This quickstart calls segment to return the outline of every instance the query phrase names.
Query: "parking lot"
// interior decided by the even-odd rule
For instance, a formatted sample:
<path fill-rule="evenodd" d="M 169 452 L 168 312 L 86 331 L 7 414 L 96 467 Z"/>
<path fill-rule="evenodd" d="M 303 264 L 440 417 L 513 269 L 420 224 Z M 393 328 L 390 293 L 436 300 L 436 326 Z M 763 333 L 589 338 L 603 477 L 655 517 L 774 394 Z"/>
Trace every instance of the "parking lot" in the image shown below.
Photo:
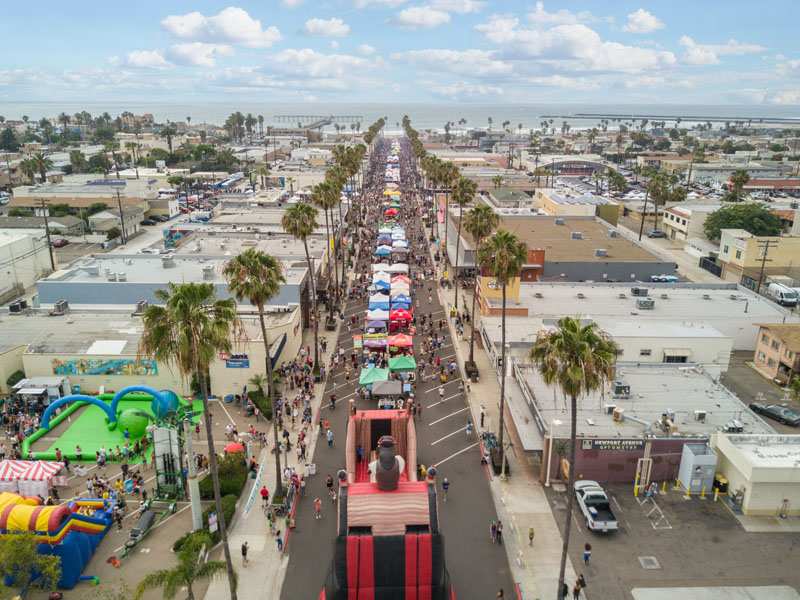
<path fill-rule="evenodd" d="M 800 411 L 800 403 L 787 397 L 782 388 L 764 377 L 748 364 L 753 361 L 753 353 L 746 351 L 732 352 L 729 370 L 722 376 L 721 381 L 724 385 L 738 396 L 743 403 L 759 402 L 767 404 L 778 404 L 785 405 L 793 410 Z M 800 434 L 800 428 L 788 426 L 766 417 L 761 417 L 779 433 Z"/>
<path fill-rule="evenodd" d="M 57 267 L 63 267 L 69 264 L 73 261 L 79 258 L 90 254 L 104 252 L 100 244 L 84 243 L 72 243 L 60 248 L 53 248 L 55 258 Z"/>
<path fill-rule="evenodd" d="M 578 507 L 574 516 L 570 547 L 570 554 L 577 573 L 583 573 L 587 581 L 586 597 L 590 599 L 632 599 L 631 589 L 638 588 L 787 585 L 800 590 L 800 572 L 796 567 L 796 553 L 800 546 L 800 534 L 780 533 L 746 533 L 722 502 L 714 502 L 712 497 L 702 500 L 696 497 L 686 501 L 681 492 L 669 490 L 651 500 L 633 497 L 631 485 L 614 484 L 605 486 L 621 528 L 618 532 L 606 535 L 595 534 L 587 530 Z M 564 492 L 556 492 L 551 488 L 546 492 L 562 532 L 566 503 Z M 592 544 L 592 554 L 589 565 L 583 565 L 582 555 L 585 542 Z"/>

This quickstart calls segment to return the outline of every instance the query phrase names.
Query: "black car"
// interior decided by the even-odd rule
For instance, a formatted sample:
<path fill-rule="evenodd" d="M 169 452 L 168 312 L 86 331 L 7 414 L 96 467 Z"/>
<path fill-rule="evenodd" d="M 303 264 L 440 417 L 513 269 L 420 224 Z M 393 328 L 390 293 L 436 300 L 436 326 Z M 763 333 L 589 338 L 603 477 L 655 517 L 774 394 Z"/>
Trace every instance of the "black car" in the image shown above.
<path fill-rule="evenodd" d="M 769 405 L 758 403 L 752 403 L 748 406 L 755 412 L 782 423 L 791 426 L 796 427 L 800 426 L 800 413 L 792 409 L 782 406 L 773 404 Z"/>
<path fill-rule="evenodd" d="M 147 226 L 151 226 L 156 224 L 156 221 L 153 220 L 148 218 L 149 219 L 145 219 L 140 222 L 140 225 Z"/>

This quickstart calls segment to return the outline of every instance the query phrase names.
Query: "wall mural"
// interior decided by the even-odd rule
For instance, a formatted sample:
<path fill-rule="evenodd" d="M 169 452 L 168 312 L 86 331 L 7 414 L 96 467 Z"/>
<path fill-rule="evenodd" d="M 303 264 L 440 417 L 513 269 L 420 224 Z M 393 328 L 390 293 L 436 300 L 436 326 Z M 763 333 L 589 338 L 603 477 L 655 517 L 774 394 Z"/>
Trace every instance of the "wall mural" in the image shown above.
<path fill-rule="evenodd" d="M 65 376 L 74 375 L 136 376 L 153 376 L 158 375 L 157 361 L 150 359 L 100 359 L 71 359 L 67 360 L 53 359 L 52 364 L 53 374 Z"/>

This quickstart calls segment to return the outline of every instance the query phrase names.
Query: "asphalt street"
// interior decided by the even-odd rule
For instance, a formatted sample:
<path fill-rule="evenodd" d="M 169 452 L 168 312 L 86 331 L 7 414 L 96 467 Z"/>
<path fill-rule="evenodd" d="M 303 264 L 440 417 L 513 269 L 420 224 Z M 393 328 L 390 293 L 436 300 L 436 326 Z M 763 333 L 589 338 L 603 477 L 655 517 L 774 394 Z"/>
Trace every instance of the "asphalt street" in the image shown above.
<path fill-rule="evenodd" d="M 495 597 L 501 587 L 507 598 L 513 597 L 513 584 L 504 547 L 490 543 L 489 524 L 497 518 L 489 488 L 487 471 L 480 463 L 479 440 L 475 432 L 466 434 L 466 424 L 470 413 L 464 394 L 459 391 L 461 379 L 458 373 L 444 384 L 443 399 L 439 395 L 440 380 L 428 370 L 424 381 L 417 381 L 416 396 L 422 403 L 423 411 L 417 421 L 418 443 L 418 462 L 439 467 L 438 481 L 448 477 L 451 486 L 446 503 L 439 494 L 440 527 L 444 533 L 447 568 L 459 599 L 486 599 Z M 323 439 L 318 443 L 314 458 L 317 474 L 307 483 L 306 496 L 297 509 L 296 524 L 288 545 L 289 561 L 281 597 L 288 600 L 317 598 L 333 559 L 333 545 L 336 534 L 335 517 L 336 508 L 327 498 L 324 482 L 328 474 L 334 476 L 345 465 L 344 446 L 349 400 L 356 397 L 359 408 L 374 408 L 374 401 L 357 399 L 357 371 L 347 383 L 343 365 L 328 375 L 322 406 L 323 417 L 329 418 L 335 436 L 333 449 Z M 438 353 L 443 365 L 456 358 L 446 321 L 447 317 L 434 288 L 436 281 L 428 280 L 412 288 L 416 318 L 432 314 L 438 332 L 438 320 L 443 319 L 440 334 L 446 338 Z M 429 261 L 427 240 L 416 206 L 416 194 L 411 190 L 404 190 L 401 216 L 411 248 L 411 255 Z M 379 218 L 384 162 L 374 165 L 364 197 L 369 201 L 367 223 L 376 223 Z M 343 311 L 346 320 L 355 313 L 359 328 L 363 323 L 367 304 L 364 299 L 349 299 Z M 353 346 L 352 335 L 361 332 L 342 325 L 338 342 L 348 355 Z M 374 240 L 367 239 L 364 247 L 370 249 L 360 255 L 357 270 L 369 269 Z M 322 520 L 314 520 L 312 503 L 315 496 L 324 499 Z M 410 181 L 406 153 L 401 162 L 403 181 Z M 331 411 L 327 402 L 333 392 L 337 397 L 337 408 Z M 414 347 L 415 359 L 421 359 L 419 344 L 421 336 L 416 336 Z M 328 363 L 333 352 L 330 347 L 325 359 Z"/>

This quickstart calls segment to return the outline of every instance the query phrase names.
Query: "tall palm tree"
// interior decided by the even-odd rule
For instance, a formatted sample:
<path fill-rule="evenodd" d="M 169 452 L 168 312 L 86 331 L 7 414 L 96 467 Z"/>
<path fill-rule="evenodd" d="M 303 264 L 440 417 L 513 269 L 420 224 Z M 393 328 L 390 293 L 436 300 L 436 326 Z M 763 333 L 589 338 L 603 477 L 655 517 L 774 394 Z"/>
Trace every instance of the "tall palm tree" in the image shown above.
<path fill-rule="evenodd" d="M 38 152 L 30 159 L 36 170 L 39 174 L 43 183 L 47 182 L 47 173 L 53 166 L 53 162 L 42 153 Z"/>
<path fill-rule="evenodd" d="M 570 397 L 570 410 L 569 479 L 567 490 L 567 502 L 558 589 L 563 587 L 572 520 L 573 503 L 574 499 L 576 430 L 577 422 L 577 397 L 602 388 L 606 382 L 612 379 L 618 350 L 617 346 L 597 327 L 596 323 L 582 324 L 579 318 L 565 316 L 559 320 L 557 329 L 540 335 L 530 352 L 530 357 L 541 373 L 543 380 L 549 385 L 559 386 L 564 395 Z"/>
<path fill-rule="evenodd" d="M 501 360 L 502 366 L 500 400 L 500 413 L 498 438 L 501 464 L 505 464 L 504 433 L 504 427 L 506 352 L 506 307 L 507 285 L 514 278 L 519 276 L 527 257 L 527 246 L 512 233 L 504 230 L 498 230 L 493 236 L 485 241 L 478 250 L 479 263 L 496 281 L 501 287 L 502 299 L 501 332 Z"/>
<path fill-rule="evenodd" d="M 134 600 L 140 600 L 148 589 L 161 588 L 163 599 L 172 600 L 181 589 L 185 586 L 188 600 L 195 600 L 193 586 L 201 579 L 212 578 L 225 570 L 226 566 L 224 561 L 203 561 L 200 556 L 203 549 L 209 550 L 214 545 L 211 537 L 207 532 L 201 531 L 193 534 L 186 539 L 178 553 L 178 564 L 171 568 L 158 570 L 147 575 L 138 585 L 134 594 Z"/>
<path fill-rule="evenodd" d="M 173 154 L 173 139 L 176 134 L 177 136 L 177 129 L 173 124 L 168 121 L 166 126 L 161 128 L 159 135 L 167 140 L 168 147 L 170 156 Z"/>
<path fill-rule="evenodd" d="M 443 162 L 441 167 L 440 182 L 444 184 L 445 188 L 445 204 L 444 227 L 444 255 L 446 260 L 448 249 L 449 199 L 456 182 L 460 176 L 460 172 L 457 166 L 451 162 Z"/>
<path fill-rule="evenodd" d="M 236 578 L 229 549 L 227 531 L 221 500 L 217 458 L 208 399 L 208 378 L 209 366 L 220 352 L 229 352 L 232 346 L 231 339 L 241 327 L 236 312 L 236 305 L 233 299 L 217 299 L 212 283 L 169 283 L 167 290 L 160 289 L 155 291 L 155 296 L 159 304 L 149 306 L 143 316 L 144 331 L 140 340 L 139 350 L 140 354 L 153 357 L 160 362 L 174 365 L 184 378 L 196 378 L 199 385 L 203 406 L 210 467 L 217 517 L 225 558 L 231 600 L 236 600 Z"/>
<path fill-rule="evenodd" d="M 298 203 L 289 207 L 284 213 L 281 223 L 284 231 L 303 242 L 310 281 L 313 317 L 314 337 L 314 371 L 315 375 L 319 373 L 319 346 L 318 337 L 319 315 L 314 269 L 308 247 L 308 238 L 318 228 L 317 217 L 319 211 L 308 203 Z"/>
<path fill-rule="evenodd" d="M 477 252 L 483 242 L 497 227 L 499 223 L 499 217 L 490 206 L 483 204 L 479 204 L 468 212 L 464 220 L 464 229 L 473 237 L 474 249 Z M 473 289 L 470 323 L 471 328 L 470 343 L 469 362 L 474 363 L 475 306 L 477 293 Z"/>
<path fill-rule="evenodd" d="M 255 248 L 249 248 L 225 264 L 223 274 L 227 281 L 230 292 L 240 301 L 245 299 L 257 308 L 265 355 L 265 366 L 267 378 L 267 398 L 273 409 L 273 429 L 276 449 L 275 453 L 276 473 L 275 494 L 281 496 L 283 492 L 282 485 L 282 473 L 280 461 L 280 453 L 277 449 L 279 438 L 277 413 L 274 407 L 276 396 L 272 361 L 270 355 L 270 348 L 265 321 L 265 305 L 279 293 L 281 284 L 286 282 L 280 262 L 273 257 Z"/>
<path fill-rule="evenodd" d="M 464 206 L 471 203 L 477 190 L 477 184 L 473 181 L 465 177 L 460 177 L 454 187 L 453 197 L 459 207 L 459 217 L 454 269 L 454 301 L 455 309 L 458 310 L 458 264 L 461 234 L 463 221 L 463 210 Z"/>

